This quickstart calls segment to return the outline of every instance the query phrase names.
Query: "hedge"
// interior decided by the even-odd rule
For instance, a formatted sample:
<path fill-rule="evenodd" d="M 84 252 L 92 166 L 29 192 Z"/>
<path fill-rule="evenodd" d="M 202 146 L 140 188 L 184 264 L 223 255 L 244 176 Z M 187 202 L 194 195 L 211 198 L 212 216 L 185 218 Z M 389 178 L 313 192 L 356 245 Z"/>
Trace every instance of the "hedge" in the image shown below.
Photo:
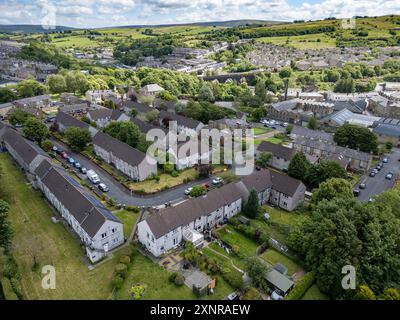
<path fill-rule="evenodd" d="M 295 286 L 292 290 L 285 298 L 285 300 L 300 300 L 311 286 L 314 284 L 315 280 L 315 274 L 314 272 L 310 272 L 306 274 L 305 275 L 302 281 Z"/>
<path fill-rule="evenodd" d="M 4 277 L 3 279 L 2 277 L 1 283 L 5 299 L 8 300 L 19 300 L 18 297 L 14 291 L 13 291 L 10 280 L 8 278 Z"/>

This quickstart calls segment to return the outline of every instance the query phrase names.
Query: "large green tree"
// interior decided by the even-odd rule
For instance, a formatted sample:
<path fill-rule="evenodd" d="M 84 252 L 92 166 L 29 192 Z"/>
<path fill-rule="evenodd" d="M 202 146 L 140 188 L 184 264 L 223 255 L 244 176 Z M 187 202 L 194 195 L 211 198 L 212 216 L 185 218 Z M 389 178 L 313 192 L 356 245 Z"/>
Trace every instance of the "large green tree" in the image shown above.
<path fill-rule="evenodd" d="M 252 189 L 247 200 L 247 201 L 243 207 L 243 214 L 252 219 L 256 218 L 260 208 L 258 195 L 256 190 L 254 189 Z"/>
<path fill-rule="evenodd" d="M 268 290 L 268 285 L 266 279 L 266 275 L 269 270 L 269 269 L 266 264 L 262 262 L 260 258 L 259 258 L 255 256 L 249 258 L 245 261 L 246 271 L 248 275 L 252 280 L 253 284 L 257 287 L 264 290 Z"/>
<path fill-rule="evenodd" d="M 56 74 L 58 75 L 49 75 L 46 80 L 46 84 L 47 84 L 51 93 L 56 93 L 54 94 L 61 93 L 62 93 L 66 91 L 67 87 L 65 79 L 61 74 Z"/>
<path fill-rule="evenodd" d="M 30 80 L 25 80 L 17 84 L 16 89 L 17 92 L 20 98 L 25 98 L 42 95 L 46 93 L 46 87 L 42 84 L 35 80 L 29 79 Z"/>
<path fill-rule="evenodd" d="M 23 132 L 26 137 L 37 142 L 40 146 L 44 138 L 49 137 L 49 130 L 47 126 L 39 119 L 31 117 L 26 120 L 23 128 Z"/>
<path fill-rule="evenodd" d="M 299 180 L 304 181 L 305 176 L 307 172 L 311 166 L 310 162 L 307 160 L 306 156 L 302 153 L 297 153 L 292 159 L 290 163 L 288 169 L 288 175 Z"/>
<path fill-rule="evenodd" d="M 18 97 L 16 93 L 12 90 L 8 88 L 0 88 L 0 104 L 5 103 L 7 103 L 16 100 Z"/>
<path fill-rule="evenodd" d="M 266 168 L 268 167 L 273 156 L 274 155 L 270 152 L 262 152 L 259 156 L 256 162 L 256 164 L 262 168 Z"/>
<path fill-rule="evenodd" d="M 336 131 L 334 136 L 334 140 L 339 146 L 347 147 L 365 152 L 376 152 L 378 144 L 376 135 L 367 128 L 351 124 L 345 124 Z"/>
<path fill-rule="evenodd" d="M 346 170 L 342 167 L 335 161 L 322 161 L 317 164 L 310 167 L 307 171 L 303 181 L 305 181 L 307 185 L 311 188 L 316 188 L 323 182 L 329 179 L 334 178 L 339 178 L 343 179 L 347 177 Z"/>
<path fill-rule="evenodd" d="M 8 116 L 8 120 L 13 126 L 20 125 L 24 125 L 28 118 L 32 118 L 33 116 L 33 115 L 26 112 L 21 109 L 15 109 L 15 110 L 11 112 Z"/>
<path fill-rule="evenodd" d="M 87 145 L 87 144 L 91 142 L 91 135 L 89 130 L 85 128 L 71 127 L 67 129 L 65 133 L 65 137 L 72 148 L 76 151 L 82 151 Z"/>
<path fill-rule="evenodd" d="M 141 133 L 137 125 L 136 125 L 131 122 L 116 121 L 112 121 L 110 124 L 105 127 L 104 132 L 121 141 L 128 144 L 133 147 L 135 147 L 138 145 L 140 137 L 141 137 Z"/>
<path fill-rule="evenodd" d="M 312 202 L 317 203 L 323 200 L 332 200 L 333 198 L 340 197 L 353 198 L 353 191 L 352 186 L 350 182 L 346 180 L 338 178 L 332 178 L 320 184 L 319 188 L 313 192 Z"/>

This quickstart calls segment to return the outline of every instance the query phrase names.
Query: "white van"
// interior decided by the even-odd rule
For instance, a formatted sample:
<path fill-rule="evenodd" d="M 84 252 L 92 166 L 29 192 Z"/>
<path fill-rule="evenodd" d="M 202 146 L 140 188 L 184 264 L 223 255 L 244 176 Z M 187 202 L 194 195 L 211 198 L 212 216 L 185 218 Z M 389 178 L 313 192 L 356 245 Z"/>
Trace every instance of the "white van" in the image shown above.
<path fill-rule="evenodd" d="M 92 170 L 88 170 L 87 172 L 87 176 L 90 181 L 95 184 L 101 183 L 100 182 L 100 181 L 99 177 L 96 172 Z"/>

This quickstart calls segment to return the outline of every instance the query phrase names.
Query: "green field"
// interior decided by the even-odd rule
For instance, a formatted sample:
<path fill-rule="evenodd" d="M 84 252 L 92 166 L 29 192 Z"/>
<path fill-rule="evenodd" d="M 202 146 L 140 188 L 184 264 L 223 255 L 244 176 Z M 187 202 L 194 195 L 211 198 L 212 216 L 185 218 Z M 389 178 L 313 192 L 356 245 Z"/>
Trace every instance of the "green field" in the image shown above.
<path fill-rule="evenodd" d="M 298 49 L 320 49 L 331 48 L 336 47 L 336 39 L 329 36 L 321 33 L 322 34 L 314 34 L 297 36 L 285 37 L 284 36 L 278 37 L 268 37 L 258 38 L 256 42 L 269 43 L 276 45 L 285 45 L 294 47 Z"/>

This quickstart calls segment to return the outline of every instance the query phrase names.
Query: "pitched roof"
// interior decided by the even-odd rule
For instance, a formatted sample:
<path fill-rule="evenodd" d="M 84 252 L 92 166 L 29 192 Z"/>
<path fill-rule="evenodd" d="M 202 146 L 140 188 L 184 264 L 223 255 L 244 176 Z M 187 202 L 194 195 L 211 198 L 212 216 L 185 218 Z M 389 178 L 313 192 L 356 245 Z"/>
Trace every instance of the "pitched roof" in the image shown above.
<path fill-rule="evenodd" d="M 35 171 L 36 174 L 44 184 L 73 216 L 90 237 L 94 237 L 107 219 L 118 223 L 121 223 L 119 219 L 109 212 L 103 204 L 90 194 L 75 180 L 64 171 L 54 166 L 48 161 L 44 160 Z"/>
<path fill-rule="evenodd" d="M 89 128 L 90 126 L 88 123 L 81 121 L 68 114 L 64 112 L 59 112 L 56 117 L 56 122 L 59 123 L 63 124 L 64 126 L 68 128 L 70 127 Z"/>
<path fill-rule="evenodd" d="M 253 172 L 252 174 L 246 176 L 241 180 L 245 187 L 250 191 L 254 188 L 257 192 L 261 192 L 268 188 L 272 187 L 271 172 L 270 170 L 266 170 L 262 169 L 263 170 Z"/>
<path fill-rule="evenodd" d="M 141 91 L 153 92 L 157 92 L 162 91 L 165 89 L 163 88 L 157 84 L 149 84 L 141 88 Z"/>
<path fill-rule="evenodd" d="M 290 288 L 294 286 L 294 282 L 286 276 L 274 269 L 271 269 L 270 271 L 266 273 L 265 277 L 267 281 L 280 290 L 285 293 L 287 293 L 290 289 Z"/>
<path fill-rule="evenodd" d="M 41 149 L 33 142 L 26 139 L 21 136 L 18 132 L 11 128 L 6 128 L 5 132 L 2 139 L 10 145 L 21 158 L 28 167 L 37 156 L 42 155 L 47 157 L 46 153 Z"/>
<path fill-rule="evenodd" d="M 146 113 L 154 110 L 154 109 L 142 103 L 137 102 L 129 100 L 123 102 L 123 107 L 131 109 L 134 109 L 138 111 L 138 113 Z"/>
<path fill-rule="evenodd" d="M 114 156 L 133 166 L 137 166 L 146 158 L 146 154 L 134 148 L 129 145 L 118 140 L 109 135 L 102 132 L 98 132 L 93 138 L 93 144 L 98 146 L 107 151 L 113 153 Z"/>
<path fill-rule="evenodd" d="M 196 129 L 201 123 L 200 121 L 190 118 L 176 114 L 164 111 L 160 111 L 159 115 L 159 119 L 163 120 L 167 119 L 170 121 L 176 121 L 178 125 L 179 126 L 188 127 L 186 128 Z"/>
<path fill-rule="evenodd" d="M 303 184 L 302 182 L 287 175 L 274 171 L 270 171 L 272 184 L 272 188 L 277 191 L 284 194 L 289 196 L 293 196 L 301 185 Z"/>
<path fill-rule="evenodd" d="M 286 160 L 290 160 L 293 158 L 294 154 L 294 150 L 290 148 L 285 147 L 278 144 L 275 144 L 267 141 L 263 141 L 258 147 L 257 150 L 261 152 L 271 152 L 274 156 L 285 159 Z"/>
<path fill-rule="evenodd" d="M 88 112 L 88 116 L 94 121 L 96 121 L 100 119 L 110 118 L 112 114 L 113 110 L 112 109 L 104 108 L 99 108 L 101 109 L 91 110 Z"/>
<path fill-rule="evenodd" d="M 155 129 L 159 129 L 165 132 L 165 129 L 161 127 L 155 126 L 139 119 L 135 117 L 132 117 L 131 120 L 134 124 L 138 126 L 141 132 L 147 134 L 150 130 Z"/>
<path fill-rule="evenodd" d="M 157 239 L 180 226 L 186 225 L 195 220 L 212 212 L 225 205 L 230 204 L 242 197 L 242 192 L 240 188 L 237 184 L 233 183 L 210 191 L 204 196 L 197 198 L 192 198 L 177 206 L 168 208 L 158 213 L 156 213 L 147 218 L 146 220 L 152 232 Z"/>

